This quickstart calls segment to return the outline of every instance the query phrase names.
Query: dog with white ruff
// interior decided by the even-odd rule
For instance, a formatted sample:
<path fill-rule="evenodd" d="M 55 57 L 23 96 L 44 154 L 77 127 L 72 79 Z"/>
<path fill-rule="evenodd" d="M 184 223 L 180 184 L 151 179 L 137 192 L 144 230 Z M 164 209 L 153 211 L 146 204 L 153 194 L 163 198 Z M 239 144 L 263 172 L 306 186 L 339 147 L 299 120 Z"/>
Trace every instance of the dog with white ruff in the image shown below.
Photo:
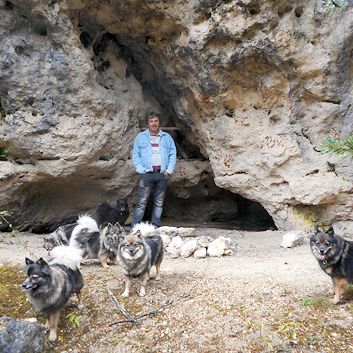
<path fill-rule="evenodd" d="M 131 283 L 133 278 L 138 278 L 141 283 L 140 296 L 144 296 L 146 293 L 146 287 L 152 265 L 156 267 L 156 280 L 160 280 L 160 266 L 163 258 L 164 252 L 162 238 L 158 235 L 154 235 L 143 237 L 139 230 L 134 233 L 130 233 L 120 242 L 118 250 L 118 261 L 122 268 L 125 278 L 125 289 L 121 296 L 128 297 L 130 292 Z"/>
<path fill-rule="evenodd" d="M 73 230 L 76 228 L 76 233 L 81 229 L 86 227 L 92 231 L 99 231 L 97 223 L 93 218 L 88 215 L 81 215 L 76 222 L 71 223 L 64 225 L 59 226 L 57 229 L 43 238 L 44 243 L 43 246 L 46 250 L 50 251 L 54 246 L 69 245 Z"/>
<path fill-rule="evenodd" d="M 119 243 L 126 235 L 125 230 L 121 227 L 119 223 L 113 224 L 115 225 L 109 223 L 99 229 L 97 224 L 94 219 L 88 216 L 84 216 L 79 219 L 80 224 L 74 228 L 71 236 L 70 243 L 71 246 L 81 249 L 81 253 L 84 258 L 94 259 L 98 258 L 104 268 L 108 268 L 108 262 L 114 264 L 118 263 L 116 259 Z"/>
<path fill-rule="evenodd" d="M 57 329 L 61 311 L 73 293 L 76 293 L 79 301 L 79 308 L 82 308 L 82 303 L 81 290 L 84 285 L 83 277 L 77 266 L 82 258 L 78 249 L 67 246 L 60 246 L 52 249 L 49 262 L 47 262 L 42 258 L 36 261 L 31 260 L 27 258 L 25 260 L 26 265 L 25 272 L 27 277 L 22 286 L 25 290 L 31 303 L 35 310 L 46 317 L 46 326 L 49 330 L 49 341 L 55 341 L 57 337 Z"/>

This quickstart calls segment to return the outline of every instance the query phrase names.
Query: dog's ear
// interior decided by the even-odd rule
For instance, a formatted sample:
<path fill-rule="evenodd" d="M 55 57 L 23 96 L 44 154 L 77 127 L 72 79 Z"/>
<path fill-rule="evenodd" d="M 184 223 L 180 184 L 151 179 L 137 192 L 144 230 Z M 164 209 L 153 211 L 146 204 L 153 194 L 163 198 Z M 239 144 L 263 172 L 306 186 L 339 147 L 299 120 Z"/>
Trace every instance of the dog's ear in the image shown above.
<path fill-rule="evenodd" d="M 34 261 L 26 257 L 25 259 L 25 263 L 26 265 L 30 265 L 34 263 Z"/>
<path fill-rule="evenodd" d="M 106 225 L 107 230 L 109 231 L 111 229 L 112 225 L 109 221 Z"/>
<path fill-rule="evenodd" d="M 41 257 L 36 263 L 40 265 L 42 273 L 46 275 L 49 275 L 50 273 L 50 267 L 46 261 Z"/>
<path fill-rule="evenodd" d="M 42 266 L 40 267 L 48 266 L 47 262 L 41 257 L 40 259 L 36 261 L 38 265 Z"/>
<path fill-rule="evenodd" d="M 317 234 L 319 232 L 319 228 L 317 224 L 315 224 L 313 228 L 314 233 Z"/>
<path fill-rule="evenodd" d="M 113 225 L 118 228 L 121 233 L 123 230 L 124 230 L 120 224 L 121 223 L 117 222 Z"/>
<path fill-rule="evenodd" d="M 333 227 L 331 226 L 326 232 L 329 236 L 334 237 L 335 235 L 335 233 Z"/>
<path fill-rule="evenodd" d="M 133 234 L 139 238 L 142 238 L 142 234 L 140 230 L 137 231 Z"/>

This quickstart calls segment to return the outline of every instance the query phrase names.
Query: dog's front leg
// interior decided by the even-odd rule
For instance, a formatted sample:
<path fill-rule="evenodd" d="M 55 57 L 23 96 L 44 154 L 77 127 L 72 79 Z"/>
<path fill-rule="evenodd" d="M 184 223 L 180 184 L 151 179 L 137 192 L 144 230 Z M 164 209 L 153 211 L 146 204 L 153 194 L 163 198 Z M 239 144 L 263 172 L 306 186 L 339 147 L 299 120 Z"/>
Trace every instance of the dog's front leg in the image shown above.
<path fill-rule="evenodd" d="M 337 277 L 332 277 L 333 284 L 334 290 L 334 295 L 333 302 L 334 304 L 338 304 L 340 301 L 341 295 L 344 293 L 345 287 L 347 284 L 347 283 L 346 279 Z"/>
<path fill-rule="evenodd" d="M 111 263 L 115 265 L 117 265 L 118 264 L 117 259 L 117 257 L 114 253 L 111 257 Z"/>
<path fill-rule="evenodd" d="M 82 295 L 81 290 L 77 291 L 76 294 L 78 299 L 78 303 L 79 302 L 77 307 L 78 307 L 79 310 L 82 310 L 84 307 L 82 299 Z"/>
<path fill-rule="evenodd" d="M 103 268 L 107 269 L 108 267 L 109 269 L 108 262 L 107 264 L 109 257 L 110 256 L 106 253 L 101 253 L 100 255 L 99 253 L 99 258 L 102 264 Z"/>
<path fill-rule="evenodd" d="M 125 289 L 123 293 L 122 294 L 123 297 L 128 297 L 129 295 L 130 288 L 131 284 L 131 278 L 127 276 L 125 276 Z"/>
<path fill-rule="evenodd" d="M 55 341 L 57 338 L 57 329 L 60 316 L 60 311 L 57 311 L 49 316 L 49 331 L 50 329 L 49 336 L 49 340 L 51 341 Z"/>
<path fill-rule="evenodd" d="M 148 271 L 144 273 L 142 277 L 140 293 L 139 293 L 141 297 L 144 296 L 145 296 L 146 292 L 146 286 L 148 281 L 149 275 L 149 271 Z"/>
<path fill-rule="evenodd" d="M 160 280 L 160 268 L 161 262 L 157 262 L 155 265 L 156 271 L 156 275 L 155 280 L 158 281 Z"/>

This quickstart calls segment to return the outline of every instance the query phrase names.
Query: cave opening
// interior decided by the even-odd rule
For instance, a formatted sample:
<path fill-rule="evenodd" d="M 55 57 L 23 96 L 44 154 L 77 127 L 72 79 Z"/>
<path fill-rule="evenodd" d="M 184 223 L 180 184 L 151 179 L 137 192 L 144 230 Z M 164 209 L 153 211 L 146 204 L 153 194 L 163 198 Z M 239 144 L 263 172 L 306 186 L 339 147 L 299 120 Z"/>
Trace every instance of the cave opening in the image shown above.
<path fill-rule="evenodd" d="M 81 42 L 84 48 L 92 53 L 92 59 L 98 76 L 105 77 L 111 66 L 112 55 L 107 56 L 107 52 L 114 52 L 117 60 L 123 59 L 126 64 L 126 77 L 133 75 L 141 86 L 145 104 L 144 113 L 139 116 L 137 124 L 141 130 L 146 128 L 146 114 L 150 111 L 158 111 L 161 115 L 161 128 L 171 134 L 176 144 L 178 161 L 192 163 L 209 160 L 201 141 L 195 132 L 192 117 L 187 116 L 189 112 L 180 112 L 177 107 L 177 102 L 183 88 L 179 85 L 170 81 L 157 49 L 148 45 L 151 38 L 139 41 L 135 38 L 120 34 L 101 31 L 103 27 L 98 24 L 92 25 L 94 20 L 81 11 L 78 20 L 79 25 L 78 29 Z M 215 185 L 213 172 L 200 178 L 198 185 L 187 185 L 187 191 L 182 190 L 183 185 L 170 183 L 167 190 L 163 215 L 165 223 L 187 224 L 224 227 L 248 230 L 257 230 L 276 229 L 274 221 L 261 204 L 247 199 L 238 194 L 220 188 Z M 150 214 L 152 204 L 148 204 L 146 215 Z M 129 208 L 133 211 L 135 205 Z"/>

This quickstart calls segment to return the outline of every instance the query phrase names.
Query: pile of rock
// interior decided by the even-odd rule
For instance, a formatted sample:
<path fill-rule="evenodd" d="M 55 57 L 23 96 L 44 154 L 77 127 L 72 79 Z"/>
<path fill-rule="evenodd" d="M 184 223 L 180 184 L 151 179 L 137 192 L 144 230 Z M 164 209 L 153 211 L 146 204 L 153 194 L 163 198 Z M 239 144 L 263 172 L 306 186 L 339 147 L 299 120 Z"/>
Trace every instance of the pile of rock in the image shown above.
<path fill-rule="evenodd" d="M 192 256 L 196 258 L 204 258 L 207 256 L 216 257 L 220 257 L 224 255 L 232 255 L 233 251 L 231 248 L 231 239 L 221 236 L 216 239 L 205 236 L 200 236 L 196 237 L 194 228 L 170 227 L 165 226 L 154 230 L 162 237 L 166 252 L 173 258 L 182 257 L 186 258 Z"/>

